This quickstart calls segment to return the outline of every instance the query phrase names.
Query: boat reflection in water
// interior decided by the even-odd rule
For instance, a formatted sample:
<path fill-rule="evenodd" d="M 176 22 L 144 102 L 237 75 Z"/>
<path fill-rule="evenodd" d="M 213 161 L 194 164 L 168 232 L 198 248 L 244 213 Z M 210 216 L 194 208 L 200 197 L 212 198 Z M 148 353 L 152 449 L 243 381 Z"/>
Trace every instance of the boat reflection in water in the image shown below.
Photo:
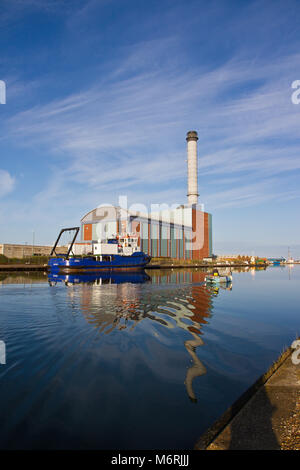
<path fill-rule="evenodd" d="M 103 271 L 100 273 L 93 273 L 71 274 L 60 274 L 56 272 L 50 272 L 48 275 L 48 281 L 50 285 L 62 282 L 66 285 L 71 285 L 83 283 L 86 283 L 90 285 L 115 284 L 126 283 L 142 283 L 146 282 L 150 280 L 150 278 L 145 272 L 141 271 L 134 272 L 130 271 L 120 271 L 116 272 L 108 271 Z"/>
<path fill-rule="evenodd" d="M 215 285 L 206 286 L 204 280 L 206 272 L 191 270 L 168 272 L 153 270 L 149 275 L 144 272 L 103 272 L 96 274 L 81 274 L 67 275 L 52 273 L 48 275 L 49 284 L 53 286 L 60 282 L 71 288 L 67 290 L 70 301 L 80 302 L 80 309 L 87 322 L 99 331 L 99 333 L 108 335 L 117 329 L 131 331 L 144 321 L 148 320 L 169 329 L 181 328 L 192 337 L 184 341 L 184 345 L 193 362 L 187 370 L 184 382 L 188 396 L 192 402 L 196 403 L 197 399 L 193 387 L 195 378 L 206 374 L 206 369 L 196 353 L 197 348 L 204 345 L 201 328 L 207 323 L 213 309 L 213 299 L 223 290 L 232 290 L 232 284 L 213 286 Z M 157 289 L 153 289 L 153 284 L 157 285 Z"/>

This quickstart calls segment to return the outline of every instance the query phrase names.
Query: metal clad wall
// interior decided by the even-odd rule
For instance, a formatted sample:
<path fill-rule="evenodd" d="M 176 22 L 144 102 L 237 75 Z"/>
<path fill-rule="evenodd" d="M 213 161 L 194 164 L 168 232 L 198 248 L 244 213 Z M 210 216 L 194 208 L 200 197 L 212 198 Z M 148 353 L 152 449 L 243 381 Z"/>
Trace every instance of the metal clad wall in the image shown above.
<path fill-rule="evenodd" d="M 92 236 L 93 241 L 104 240 L 108 238 L 111 238 L 117 234 L 117 221 L 107 221 L 103 222 L 93 223 Z"/>
<path fill-rule="evenodd" d="M 142 217 L 134 218 L 131 223 L 131 231 L 136 232 L 140 235 L 140 247 L 142 251 L 155 257 L 158 256 L 185 259 L 199 259 L 212 255 L 212 218 L 211 214 L 205 213 L 198 209 L 194 208 L 188 208 L 181 212 L 186 217 L 179 217 L 181 211 L 175 212 L 177 224 L 152 220 L 151 226 L 148 219 Z M 117 220 L 99 220 L 100 218 L 90 221 L 92 215 L 89 214 L 90 219 L 82 225 L 82 241 L 88 241 L 102 239 L 113 236 L 118 233 L 126 231 L 126 219 L 121 219 L 119 225 L 119 232 L 118 227 Z M 191 235 L 194 231 L 194 243 L 191 242 Z M 189 224 L 190 218 L 192 221 L 192 228 Z M 180 227 L 179 223 L 184 224 Z M 191 249 L 192 244 L 194 249 Z"/>
<path fill-rule="evenodd" d="M 170 229 L 170 238 L 171 242 L 170 251 L 170 256 L 174 258 L 176 258 L 176 244 L 175 231 L 174 226 L 171 226 Z"/>
<path fill-rule="evenodd" d="M 180 227 L 180 229 L 178 229 L 178 256 L 181 260 L 184 256 L 183 249 L 183 231 Z"/>
<path fill-rule="evenodd" d="M 161 221 L 159 222 L 158 231 L 157 248 L 158 257 L 159 256 L 161 256 L 161 245 L 160 247 L 161 237 L 162 225 Z"/>
<path fill-rule="evenodd" d="M 160 245 L 161 249 L 161 256 L 165 256 L 166 257 L 168 256 L 168 252 L 169 232 L 168 227 L 164 226 L 162 226 L 161 231 L 161 241 Z"/>
<path fill-rule="evenodd" d="M 117 235 L 117 223 L 116 221 L 112 221 L 107 223 L 108 228 L 107 231 L 107 237 L 109 238 Z"/>
<path fill-rule="evenodd" d="M 151 224 L 148 220 L 148 252 L 152 257 L 151 250 Z"/>
<path fill-rule="evenodd" d="M 157 244 L 159 236 L 159 228 L 158 224 L 152 223 L 151 226 L 151 256 L 156 257 L 158 256 Z"/>
<path fill-rule="evenodd" d="M 148 223 L 143 223 L 145 222 L 141 223 L 141 250 L 147 254 L 150 254 L 148 248 Z"/>
<path fill-rule="evenodd" d="M 164 217 L 163 222 L 155 222 L 155 228 L 151 228 L 147 217 L 130 217 L 132 222 L 130 231 L 136 231 L 140 225 L 140 242 L 141 250 L 153 256 L 161 256 L 177 258 L 198 259 L 212 255 L 213 248 L 212 243 L 212 218 L 211 214 L 205 213 L 198 208 L 186 207 L 173 211 L 165 211 L 161 214 L 157 214 L 157 218 Z M 126 221 L 130 216 L 125 210 L 123 214 L 115 208 L 105 207 L 106 208 L 96 209 L 87 214 L 82 220 L 82 228 L 81 235 L 83 241 L 98 240 L 103 232 L 103 239 L 122 232 L 128 232 L 130 228 L 126 226 Z M 195 241 L 194 250 L 191 250 L 191 241 L 189 235 L 192 230 L 195 234 Z M 103 224 L 102 228 L 99 228 L 98 224 Z M 198 212 L 199 217 L 195 217 Z"/>
<path fill-rule="evenodd" d="M 185 228 L 185 258 L 187 259 L 191 259 L 191 244 L 192 230 L 187 228 Z"/>
<path fill-rule="evenodd" d="M 100 227 L 101 223 L 95 223 L 93 224 L 92 233 L 92 238 L 94 241 L 98 241 L 99 238 L 100 240 L 100 236 L 98 236 L 98 231 L 100 235 L 101 231 L 99 229 L 99 225 Z"/>

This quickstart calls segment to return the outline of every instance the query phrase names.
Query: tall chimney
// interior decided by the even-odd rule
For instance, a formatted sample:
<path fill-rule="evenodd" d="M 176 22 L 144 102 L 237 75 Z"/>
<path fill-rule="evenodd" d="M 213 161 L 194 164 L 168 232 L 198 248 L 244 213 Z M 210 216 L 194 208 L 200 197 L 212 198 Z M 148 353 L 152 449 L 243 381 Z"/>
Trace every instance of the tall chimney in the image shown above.
<path fill-rule="evenodd" d="M 198 203 L 198 176 L 197 153 L 197 147 L 198 135 L 196 131 L 188 131 L 186 139 L 187 143 L 187 147 L 188 177 L 188 204 L 193 205 Z"/>

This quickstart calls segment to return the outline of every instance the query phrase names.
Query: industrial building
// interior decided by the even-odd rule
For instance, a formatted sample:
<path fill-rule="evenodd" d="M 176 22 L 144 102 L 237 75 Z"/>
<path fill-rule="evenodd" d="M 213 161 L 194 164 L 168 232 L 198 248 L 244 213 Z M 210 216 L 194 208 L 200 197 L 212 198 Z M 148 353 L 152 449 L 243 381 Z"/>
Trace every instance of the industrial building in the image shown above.
<path fill-rule="evenodd" d="M 198 136 L 196 131 L 189 131 L 186 138 L 187 144 L 188 202 L 175 208 L 163 208 L 158 211 L 149 213 L 112 206 L 101 206 L 87 213 L 81 220 L 81 244 L 77 244 L 77 251 L 82 245 L 82 250 L 90 244 L 105 240 L 112 237 L 130 234 L 138 237 L 138 245 L 141 250 L 153 257 L 170 257 L 180 259 L 202 259 L 212 256 L 212 216 L 202 210 L 202 206 L 198 204 L 198 165 L 197 146 Z"/>

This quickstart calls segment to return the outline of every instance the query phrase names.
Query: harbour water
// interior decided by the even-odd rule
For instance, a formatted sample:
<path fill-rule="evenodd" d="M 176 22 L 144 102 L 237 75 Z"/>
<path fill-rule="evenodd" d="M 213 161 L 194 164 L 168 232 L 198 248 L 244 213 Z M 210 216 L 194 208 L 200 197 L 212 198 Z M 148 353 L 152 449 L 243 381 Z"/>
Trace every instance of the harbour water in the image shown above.
<path fill-rule="evenodd" d="M 0 273 L 0 340 L 6 344 L 6 364 L 0 364 L 0 448 L 13 449 L 191 449 L 201 434 L 256 380 L 300 333 L 300 265 L 271 267 L 266 270 L 253 269 L 234 271 L 232 286 L 216 288 L 204 286 L 205 271 L 197 270 L 150 270 L 146 273 L 53 278 L 41 273 L 25 274 Z"/>

